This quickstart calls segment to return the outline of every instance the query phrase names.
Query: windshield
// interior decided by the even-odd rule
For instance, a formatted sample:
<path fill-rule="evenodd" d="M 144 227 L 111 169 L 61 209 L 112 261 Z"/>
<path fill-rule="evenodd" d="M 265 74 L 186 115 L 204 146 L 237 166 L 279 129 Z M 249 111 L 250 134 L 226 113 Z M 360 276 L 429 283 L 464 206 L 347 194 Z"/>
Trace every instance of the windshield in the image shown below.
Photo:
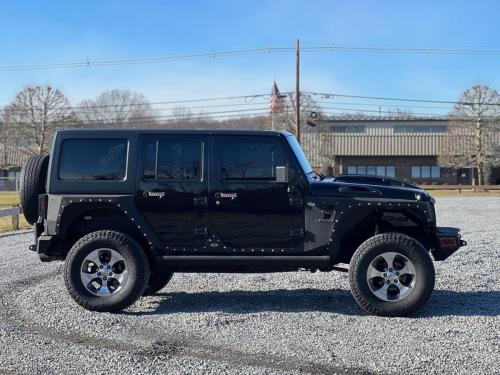
<path fill-rule="evenodd" d="M 310 173 L 313 169 L 310 164 L 305 155 L 300 145 L 295 137 L 291 135 L 287 135 L 287 137 L 286 138 L 298 160 L 301 167 L 306 174 Z"/>

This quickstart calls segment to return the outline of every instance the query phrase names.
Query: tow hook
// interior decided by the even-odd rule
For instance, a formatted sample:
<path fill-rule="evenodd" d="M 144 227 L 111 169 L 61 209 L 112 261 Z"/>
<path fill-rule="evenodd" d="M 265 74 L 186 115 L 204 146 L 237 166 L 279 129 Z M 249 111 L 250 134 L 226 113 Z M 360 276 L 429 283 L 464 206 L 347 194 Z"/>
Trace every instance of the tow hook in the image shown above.
<path fill-rule="evenodd" d="M 36 252 L 37 250 L 37 245 L 35 244 L 33 244 L 29 246 L 29 250 Z"/>

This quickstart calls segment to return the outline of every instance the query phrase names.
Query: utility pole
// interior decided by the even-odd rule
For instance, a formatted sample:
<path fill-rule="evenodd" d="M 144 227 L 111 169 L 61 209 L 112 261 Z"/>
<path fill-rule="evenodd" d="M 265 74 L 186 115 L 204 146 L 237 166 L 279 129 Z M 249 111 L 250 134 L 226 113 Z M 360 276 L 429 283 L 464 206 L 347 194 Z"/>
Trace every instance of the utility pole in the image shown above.
<path fill-rule="evenodd" d="M 297 39 L 296 44 L 296 99 L 296 134 L 298 142 L 300 143 L 301 139 L 300 124 L 300 43 L 299 39 Z"/>

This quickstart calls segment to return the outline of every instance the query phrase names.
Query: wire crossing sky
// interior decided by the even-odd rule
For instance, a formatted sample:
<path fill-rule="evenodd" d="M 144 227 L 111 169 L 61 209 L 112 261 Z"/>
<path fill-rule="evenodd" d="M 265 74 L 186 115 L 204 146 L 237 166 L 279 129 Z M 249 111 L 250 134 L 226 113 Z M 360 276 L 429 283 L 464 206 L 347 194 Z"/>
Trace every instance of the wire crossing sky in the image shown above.
<path fill-rule="evenodd" d="M 26 84 L 50 84 L 62 90 L 74 106 L 81 100 L 94 97 L 108 89 L 128 89 L 142 93 L 153 102 L 171 102 L 193 98 L 213 98 L 270 92 L 274 77 L 281 92 L 294 91 L 294 40 L 300 37 L 302 46 L 301 88 L 318 93 L 341 93 L 357 103 L 338 108 L 357 108 L 375 112 L 373 105 L 362 107 L 370 97 L 415 98 L 442 104 L 431 112 L 446 113 L 462 91 L 474 84 L 481 83 L 500 89 L 500 36 L 497 25 L 500 3 L 486 0 L 474 3 L 465 1 L 443 2 L 358 1 L 354 2 L 285 0 L 185 2 L 90 1 L 71 3 L 56 0 L 49 2 L 25 1 L 5 3 L 0 14 L 0 83 L 0 107 L 7 105 Z M 343 98 L 338 96 L 328 101 L 341 103 Z"/>

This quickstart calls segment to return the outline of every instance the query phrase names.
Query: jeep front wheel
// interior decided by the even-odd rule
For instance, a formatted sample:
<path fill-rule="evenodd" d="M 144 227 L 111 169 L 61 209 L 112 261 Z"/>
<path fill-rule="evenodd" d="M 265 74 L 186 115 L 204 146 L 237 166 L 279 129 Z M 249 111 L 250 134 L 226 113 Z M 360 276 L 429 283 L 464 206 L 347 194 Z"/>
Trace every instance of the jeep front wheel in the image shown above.
<path fill-rule="evenodd" d="M 131 305 L 139 299 L 147 287 L 149 278 L 149 262 L 141 246 L 132 238 L 122 233 L 108 230 L 103 230 L 90 233 L 81 238 L 71 249 L 65 262 L 64 271 L 65 284 L 73 300 L 81 306 L 89 310 L 105 312 L 117 312 Z"/>
<path fill-rule="evenodd" d="M 432 260 L 424 247 L 416 240 L 408 236 L 397 233 L 387 233 L 374 236 L 363 243 L 356 251 L 351 259 L 349 276 L 352 294 L 360 306 L 369 313 L 384 316 L 406 316 L 421 308 L 428 300 L 434 288 L 435 278 L 435 272 Z"/>

